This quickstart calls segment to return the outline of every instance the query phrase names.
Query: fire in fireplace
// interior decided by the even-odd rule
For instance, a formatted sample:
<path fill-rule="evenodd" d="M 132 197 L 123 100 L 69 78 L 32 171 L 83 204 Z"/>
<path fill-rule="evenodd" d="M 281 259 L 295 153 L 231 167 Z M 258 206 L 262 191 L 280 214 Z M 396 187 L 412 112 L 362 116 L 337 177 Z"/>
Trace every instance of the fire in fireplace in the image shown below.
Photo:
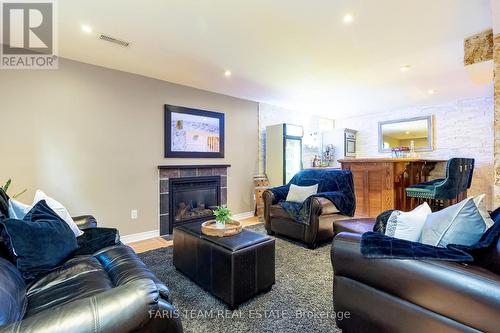
<path fill-rule="evenodd" d="M 197 220 L 207 220 L 213 218 L 213 209 L 220 204 L 220 176 L 207 176 L 205 177 L 175 178 L 170 179 L 169 189 L 170 187 L 170 213 L 171 225 L 174 226 L 187 222 L 191 222 Z"/>

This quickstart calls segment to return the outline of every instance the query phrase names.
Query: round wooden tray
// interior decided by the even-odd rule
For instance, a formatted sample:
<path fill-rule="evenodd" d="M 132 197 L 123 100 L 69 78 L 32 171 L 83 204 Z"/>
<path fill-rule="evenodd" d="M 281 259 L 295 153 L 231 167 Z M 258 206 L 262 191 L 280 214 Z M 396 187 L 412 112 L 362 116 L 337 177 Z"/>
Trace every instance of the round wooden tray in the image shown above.
<path fill-rule="evenodd" d="M 216 220 L 210 220 L 203 223 L 201 229 L 203 234 L 211 236 L 225 237 L 235 235 L 241 232 L 242 228 L 240 222 L 233 220 L 225 224 L 225 229 L 216 229 Z"/>

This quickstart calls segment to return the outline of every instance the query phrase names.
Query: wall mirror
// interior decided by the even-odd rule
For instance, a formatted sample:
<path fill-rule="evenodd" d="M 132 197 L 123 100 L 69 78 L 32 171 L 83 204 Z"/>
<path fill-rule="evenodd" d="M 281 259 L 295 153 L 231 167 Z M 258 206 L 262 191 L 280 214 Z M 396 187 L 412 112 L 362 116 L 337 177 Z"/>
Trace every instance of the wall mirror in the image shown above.
<path fill-rule="evenodd" d="M 433 151 L 433 126 L 432 115 L 428 116 L 418 117 L 412 118 L 378 122 L 379 152 L 391 152 L 392 148 L 406 147 L 410 148 L 412 140 L 416 151 Z"/>

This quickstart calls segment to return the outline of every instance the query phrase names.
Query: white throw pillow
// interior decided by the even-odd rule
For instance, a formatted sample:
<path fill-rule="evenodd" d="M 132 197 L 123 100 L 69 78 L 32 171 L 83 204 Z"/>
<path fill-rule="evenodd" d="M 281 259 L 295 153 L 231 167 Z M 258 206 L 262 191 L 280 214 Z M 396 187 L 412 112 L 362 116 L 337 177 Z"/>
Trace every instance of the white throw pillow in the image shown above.
<path fill-rule="evenodd" d="M 286 200 L 286 201 L 293 202 L 303 203 L 308 197 L 317 193 L 318 188 L 318 184 L 317 184 L 310 186 L 300 186 L 292 184 L 291 183 L 289 190 Z"/>
<path fill-rule="evenodd" d="M 432 212 L 427 202 L 425 202 L 409 212 L 394 211 L 389 218 L 386 227 L 385 235 L 414 242 L 419 241 L 427 216 Z"/>
<path fill-rule="evenodd" d="M 37 190 L 34 198 L 33 205 L 42 200 L 45 200 L 48 206 L 60 217 L 66 222 L 71 229 L 75 235 L 77 237 L 83 234 L 83 233 L 78 227 L 71 217 L 71 216 L 64 206 L 56 200 L 48 196 L 41 190 Z"/>
<path fill-rule="evenodd" d="M 422 233 L 421 242 L 425 244 L 441 247 L 445 247 L 449 244 L 456 244 L 468 246 L 475 244 L 481 237 L 486 230 L 486 225 L 472 197 L 464 200 L 454 205 L 445 208 L 439 211 L 433 213 L 428 216 Z"/>
<path fill-rule="evenodd" d="M 9 218 L 22 220 L 29 211 L 31 210 L 32 206 L 24 204 L 18 201 L 11 198 L 8 202 L 8 212 Z"/>
<path fill-rule="evenodd" d="M 473 198 L 473 200 L 475 204 L 479 211 L 480 215 L 481 215 L 483 220 L 486 225 L 487 230 L 488 229 L 492 226 L 493 226 L 494 222 L 491 218 L 489 213 L 488 212 L 486 207 L 484 197 L 485 199 L 485 194 L 481 194 Z"/>

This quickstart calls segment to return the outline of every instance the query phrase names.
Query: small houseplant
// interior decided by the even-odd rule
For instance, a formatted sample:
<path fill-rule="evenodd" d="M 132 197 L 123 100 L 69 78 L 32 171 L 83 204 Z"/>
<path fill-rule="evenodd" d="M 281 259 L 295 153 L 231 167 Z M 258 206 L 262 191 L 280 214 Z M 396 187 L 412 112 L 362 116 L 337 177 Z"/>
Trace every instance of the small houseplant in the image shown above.
<path fill-rule="evenodd" d="M 6 183 L 2 186 L 1 187 L 6 194 L 12 182 L 11 178 L 10 180 L 9 178 Z M 13 199 L 17 198 L 23 194 L 28 190 L 26 189 L 24 189 L 24 190 L 18 193 L 11 196 Z"/>
<path fill-rule="evenodd" d="M 231 212 L 230 209 L 225 206 L 217 206 L 215 210 L 213 210 L 213 214 L 215 215 L 216 227 L 218 229 L 223 229 L 225 228 L 225 224 L 230 222 L 232 218 Z"/>

